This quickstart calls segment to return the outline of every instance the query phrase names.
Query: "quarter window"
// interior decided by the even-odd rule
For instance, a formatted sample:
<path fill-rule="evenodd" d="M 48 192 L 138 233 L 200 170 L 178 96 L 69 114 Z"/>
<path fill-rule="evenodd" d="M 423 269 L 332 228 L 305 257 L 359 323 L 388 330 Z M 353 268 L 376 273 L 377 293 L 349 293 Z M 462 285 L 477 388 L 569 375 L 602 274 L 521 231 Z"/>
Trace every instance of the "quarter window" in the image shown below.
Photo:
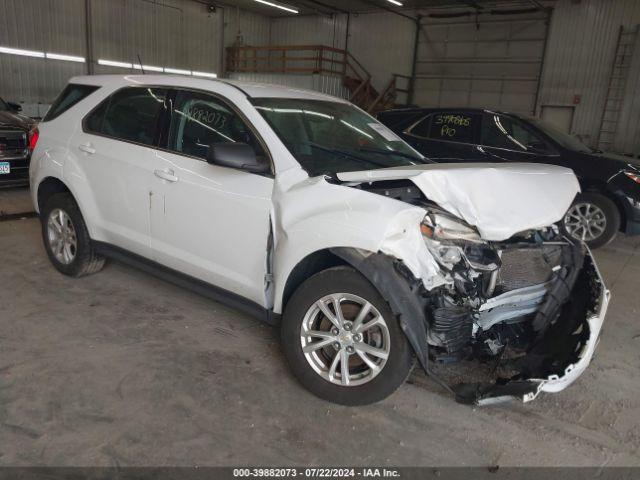
<path fill-rule="evenodd" d="M 85 119 L 85 129 L 89 132 L 96 133 L 115 138 L 147 145 L 153 145 L 159 116 L 165 107 L 166 90 L 162 89 L 132 87 L 120 90 L 104 101 Z"/>
<path fill-rule="evenodd" d="M 87 85 L 73 84 L 68 84 L 51 106 L 42 121 L 44 122 L 53 120 L 99 88 L 100 87 Z"/>
<path fill-rule="evenodd" d="M 220 143 L 236 142 L 249 144 L 254 150 L 257 156 L 265 156 L 264 151 L 254 135 L 242 119 L 235 112 L 216 97 L 204 93 L 185 91 L 178 91 L 172 112 L 168 141 L 168 148 L 174 151 L 206 160 L 210 145 Z"/>
<path fill-rule="evenodd" d="M 481 134 L 481 142 L 485 146 L 524 152 L 528 152 L 540 154 L 548 154 L 553 153 L 547 143 L 518 120 L 504 115 L 494 114 L 485 114 Z"/>

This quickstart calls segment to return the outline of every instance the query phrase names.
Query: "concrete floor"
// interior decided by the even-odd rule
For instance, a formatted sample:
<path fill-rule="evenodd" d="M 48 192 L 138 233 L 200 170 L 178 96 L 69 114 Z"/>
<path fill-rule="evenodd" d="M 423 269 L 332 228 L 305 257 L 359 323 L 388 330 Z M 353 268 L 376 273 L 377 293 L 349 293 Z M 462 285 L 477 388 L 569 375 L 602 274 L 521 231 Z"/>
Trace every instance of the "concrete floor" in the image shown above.
<path fill-rule="evenodd" d="M 0 221 L 0 465 L 289 465 L 293 464 L 368 465 L 640 465 L 640 254 L 640 239 L 621 238 L 595 254 L 614 296 L 596 359 L 580 380 L 563 393 L 544 395 L 530 405 L 512 403 L 474 409 L 456 403 L 416 370 L 405 386 L 387 400 L 373 406 L 354 408 L 335 406 L 311 396 L 291 377 L 279 348 L 277 331 L 233 310 L 121 264 L 110 262 L 101 273 L 77 281 L 60 275 L 50 266 L 42 247 L 37 219 Z"/>

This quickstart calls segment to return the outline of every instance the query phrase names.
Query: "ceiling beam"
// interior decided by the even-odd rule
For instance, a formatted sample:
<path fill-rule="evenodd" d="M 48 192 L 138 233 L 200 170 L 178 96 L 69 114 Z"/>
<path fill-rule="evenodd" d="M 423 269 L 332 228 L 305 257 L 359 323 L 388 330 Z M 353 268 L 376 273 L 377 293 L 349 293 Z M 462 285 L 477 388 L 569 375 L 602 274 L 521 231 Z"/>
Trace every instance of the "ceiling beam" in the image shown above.
<path fill-rule="evenodd" d="M 398 10 L 391 8 L 377 2 L 386 2 L 386 0 L 379 0 L 376 2 L 369 0 L 358 0 L 361 2 L 369 5 L 395 14 L 414 21 L 416 20 L 416 17 L 411 16 L 398 11 Z"/>

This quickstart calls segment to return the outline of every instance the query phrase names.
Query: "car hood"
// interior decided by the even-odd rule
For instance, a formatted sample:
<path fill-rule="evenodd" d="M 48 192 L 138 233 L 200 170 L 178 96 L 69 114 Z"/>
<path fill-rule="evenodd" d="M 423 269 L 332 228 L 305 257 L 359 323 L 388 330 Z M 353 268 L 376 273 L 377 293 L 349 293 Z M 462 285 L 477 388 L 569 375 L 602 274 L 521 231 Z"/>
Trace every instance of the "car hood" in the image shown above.
<path fill-rule="evenodd" d="M 17 114 L 7 111 L 0 111 L 0 127 L 5 126 L 11 126 L 20 128 L 28 131 L 35 122 L 30 118 L 26 116 Z"/>
<path fill-rule="evenodd" d="M 559 166 L 524 163 L 518 164 L 474 164 L 434 164 L 337 173 L 338 179 L 345 182 L 371 182 L 407 179 L 413 182 L 428 199 L 477 228 L 483 239 L 494 241 L 505 240 L 522 231 L 549 226 L 562 218 L 580 189 L 579 184 L 572 170 Z"/>

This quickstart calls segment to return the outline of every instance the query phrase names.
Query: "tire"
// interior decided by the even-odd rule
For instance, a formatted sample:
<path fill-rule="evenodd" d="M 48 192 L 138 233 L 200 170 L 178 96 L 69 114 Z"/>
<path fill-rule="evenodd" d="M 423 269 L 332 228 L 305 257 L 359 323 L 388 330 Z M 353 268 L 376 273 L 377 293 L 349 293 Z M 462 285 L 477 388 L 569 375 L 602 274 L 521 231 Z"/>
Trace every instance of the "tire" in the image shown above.
<path fill-rule="evenodd" d="M 43 206 L 40 215 L 43 241 L 48 257 L 55 268 L 63 274 L 72 277 L 80 277 L 98 272 L 104 265 L 105 259 L 96 253 L 84 221 L 78 206 L 73 197 L 67 193 L 59 193 L 51 196 Z M 62 224 L 66 225 L 65 236 L 75 238 L 75 248 L 57 248 L 61 244 L 56 241 L 62 234 L 58 226 Z"/>
<path fill-rule="evenodd" d="M 562 221 L 563 233 L 583 241 L 591 248 L 598 248 L 608 244 L 614 239 L 620 228 L 621 222 L 621 217 L 619 209 L 614 202 L 602 194 L 587 192 L 578 195 Z M 586 228 L 580 225 L 580 219 L 586 219 L 590 225 Z"/>
<path fill-rule="evenodd" d="M 414 364 L 413 352 L 388 304 L 368 280 L 351 267 L 337 266 L 313 275 L 297 289 L 285 307 L 281 328 L 281 338 L 284 354 L 292 371 L 302 385 L 317 396 L 333 403 L 352 406 L 375 403 L 389 396 L 406 380 Z M 339 302 L 344 319 L 343 329 L 334 339 L 302 335 L 303 326 L 315 321 L 313 331 L 322 330 L 327 333 L 327 325 L 337 331 L 326 315 L 317 306 L 320 300 L 339 293 L 345 294 Z M 340 368 L 336 368 L 334 378 L 330 381 L 330 368 L 320 370 L 319 363 L 329 368 L 333 363 L 331 355 L 334 351 L 333 361 L 351 347 L 343 345 L 338 352 L 338 345 L 343 341 L 352 341 L 351 353 L 344 365 L 349 365 L 349 371 L 345 378 L 349 379 L 349 385 L 343 385 L 342 362 L 338 361 Z M 371 307 L 361 326 L 356 329 L 357 317 L 364 302 L 369 302 Z M 373 346 L 376 354 L 363 353 L 373 363 L 377 363 L 377 370 L 369 367 L 362 359 L 363 349 Z M 326 347 L 303 353 L 303 341 L 308 347 L 326 339 L 329 343 Z M 379 314 L 383 319 L 384 327 L 380 325 L 366 327 Z M 388 344 L 387 359 L 378 357 Z M 330 313 L 335 313 L 335 307 L 328 306 Z M 348 340 L 349 333 L 350 329 L 352 337 Z M 328 301 L 327 305 L 335 305 Z"/>

